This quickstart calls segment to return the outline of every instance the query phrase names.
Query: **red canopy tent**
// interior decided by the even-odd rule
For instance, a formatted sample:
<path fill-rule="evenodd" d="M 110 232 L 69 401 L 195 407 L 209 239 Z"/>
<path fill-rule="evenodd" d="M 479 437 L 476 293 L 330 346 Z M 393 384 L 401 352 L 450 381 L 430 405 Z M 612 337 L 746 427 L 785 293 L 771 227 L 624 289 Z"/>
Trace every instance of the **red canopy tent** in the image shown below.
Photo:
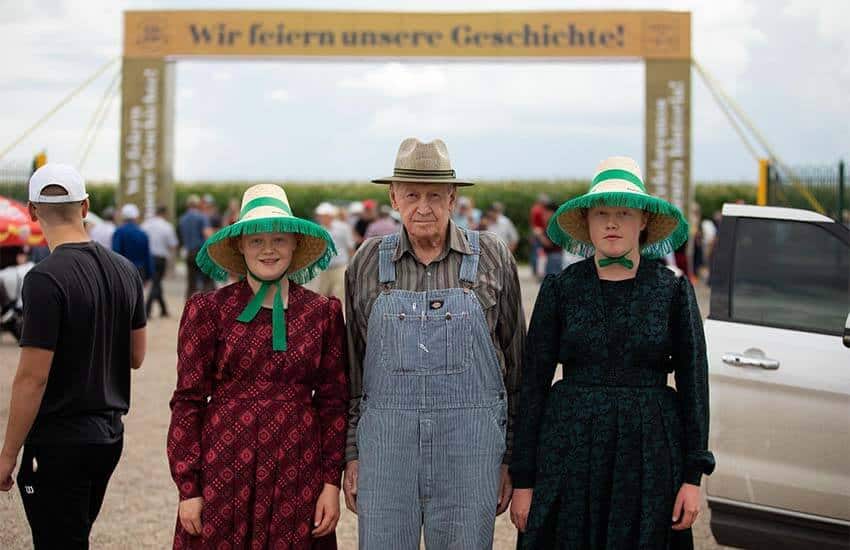
<path fill-rule="evenodd" d="M 31 220 L 26 205 L 14 200 L 0 196 L 0 246 L 40 246 L 46 243 L 39 224 Z"/>

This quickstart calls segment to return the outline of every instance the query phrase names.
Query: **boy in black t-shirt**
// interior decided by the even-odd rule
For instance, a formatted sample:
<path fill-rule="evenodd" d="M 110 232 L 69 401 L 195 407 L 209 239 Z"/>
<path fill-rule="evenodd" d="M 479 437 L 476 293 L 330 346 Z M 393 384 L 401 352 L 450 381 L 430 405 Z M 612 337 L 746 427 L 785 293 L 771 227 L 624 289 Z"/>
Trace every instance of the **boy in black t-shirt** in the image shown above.
<path fill-rule="evenodd" d="M 0 490 L 9 491 L 19 451 L 25 447 L 17 480 L 36 548 L 88 548 L 88 536 L 99 511 L 110 476 L 116 467 L 123 445 L 123 415 L 128 412 L 130 395 L 130 370 L 139 368 L 144 357 L 146 324 L 142 281 L 136 268 L 124 258 L 91 241 L 82 224 L 89 206 L 83 178 L 69 165 L 47 164 L 34 173 L 29 184 L 29 209 L 31 217 L 40 224 L 52 253 L 27 274 L 22 289 L 24 311 L 19 364 L 13 384 L 7 432 L 0 456 Z"/>

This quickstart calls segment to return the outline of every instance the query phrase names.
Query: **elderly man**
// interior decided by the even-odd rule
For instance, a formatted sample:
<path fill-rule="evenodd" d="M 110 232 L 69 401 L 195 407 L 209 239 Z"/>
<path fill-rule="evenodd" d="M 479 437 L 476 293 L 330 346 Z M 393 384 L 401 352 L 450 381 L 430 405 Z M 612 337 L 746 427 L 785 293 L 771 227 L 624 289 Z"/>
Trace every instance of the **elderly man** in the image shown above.
<path fill-rule="evenodd" d="M 426 144 L 410 137 L 400 145 L 393 176 L 373 181 L 389 185 L 390 202 L 400 213 L 404 227 L 397 233 L 367 240 L 355 256 L 346 274 L 346 304 L 352 391 L 344 488 L 347 507 L 359 515 L 359 539 L 361 549 L 418 549 L 422 528 L 427 549 L 491 549 L 495 515 L 507 509 L 513 489 L 506 469 L 511 457 L 512 431 L 525 329 L 515 262 L 504 243 L 493 235 L 459 228 L 451 221 L 458 186 L 472 184 L 455 178 L 445 144 L 440 139 Z"/>

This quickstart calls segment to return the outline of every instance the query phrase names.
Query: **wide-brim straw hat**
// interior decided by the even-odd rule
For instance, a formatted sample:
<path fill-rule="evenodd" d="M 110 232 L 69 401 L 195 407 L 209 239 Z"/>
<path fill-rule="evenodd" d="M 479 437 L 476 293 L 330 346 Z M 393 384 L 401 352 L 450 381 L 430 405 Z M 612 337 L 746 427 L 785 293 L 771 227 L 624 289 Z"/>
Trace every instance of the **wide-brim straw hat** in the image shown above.
<path fill-rule="evenodd" d="M 233 224 L 221 229 L 207 239 L 196 257 L 197 266 L 215 280 L 225 280 L 230 275 L 245 276 L 248 270 L 243 254 L 239 251 L 238 242 L 242 235 L 274 232 L 295 233 L 298 242 L 285 277 L 301 285 L 311 280 L 322 270 L 326 269 L 331 258 L 337 253 L 331 237 L 325 229 L 316 223 L 293 216 L 285 190 L 279 186 L 272 184 L 258 184 L 247 189 L 243 195 L 239 219 Z"/>
<path fill-rule="evenodd" d="M 587 257 L 595 255 L 595 248 L 591 241 L 587 221 L 586 210 L 598 206 L 613 206 L 639 209 L 648 212 L 645 241 L 641 245 L 640 255 L 652 259 L 661 258 L 674 251 L 686 241 L 688 236 L 688 224 L 680 210 L 665 200 L 647 193 L 642 177 L 640 168 L 636 161 L 628 157 L 615 156 L 604 160 L 598 167 L 587 193 L 563 203 L 550 220 L 547 230 L 548 237 L 567 251 Z"/>
<path fill-rule="evenodd" d="M 472 181 L 458 179 L 451 164 L 447 148 L 444 142 L 438 138 L 426 144 L 415 138 L 407 138 L 401 143 L 396 159 L 393 175 L 372 180 L 374 183 L 387 184 L 396 182 L 419 183 L 450 183 L 460 186 L 470 186 L 474 185 Z"/>

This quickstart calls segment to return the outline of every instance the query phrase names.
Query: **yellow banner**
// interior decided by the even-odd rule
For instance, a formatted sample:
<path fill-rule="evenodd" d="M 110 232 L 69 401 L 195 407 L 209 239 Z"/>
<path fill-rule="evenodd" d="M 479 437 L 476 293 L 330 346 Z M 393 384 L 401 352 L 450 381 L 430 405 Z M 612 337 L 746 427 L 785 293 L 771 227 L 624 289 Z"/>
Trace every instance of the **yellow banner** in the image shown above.
<path fill-rule="evenodd" d="M 649 192 L 666 199 L 680 209 L 686 218 L 690 218 L 691 191 L 691 126 L 690 122 L 691 84 L 690 61 L 651 60 L 646 62 L 645 130 L 645 153 L 644 176 Z"/>
<path fill-rule="evenodd" d="M 599 58 L 690 59 L 690 12 L 657 11 L 512 12 L 492 13 L 402 13 L 310 11 L 125 11 L 124 57 L 144 58 L 211 56 L 385 57 L 476 58 L 557 58 L 574 57 Z"/>
<path fill-rule="evenodd" d="M 117 204 L 135 203 L 141 210 L 144 218 L 153 216 L 158 206 L 165 205 L 173 215 L 174 197 L 172 175 L 173 146 L 174 64 L 160 59 L 125 59 L 122 68 L 122 107 L 120 181 Z"/>

